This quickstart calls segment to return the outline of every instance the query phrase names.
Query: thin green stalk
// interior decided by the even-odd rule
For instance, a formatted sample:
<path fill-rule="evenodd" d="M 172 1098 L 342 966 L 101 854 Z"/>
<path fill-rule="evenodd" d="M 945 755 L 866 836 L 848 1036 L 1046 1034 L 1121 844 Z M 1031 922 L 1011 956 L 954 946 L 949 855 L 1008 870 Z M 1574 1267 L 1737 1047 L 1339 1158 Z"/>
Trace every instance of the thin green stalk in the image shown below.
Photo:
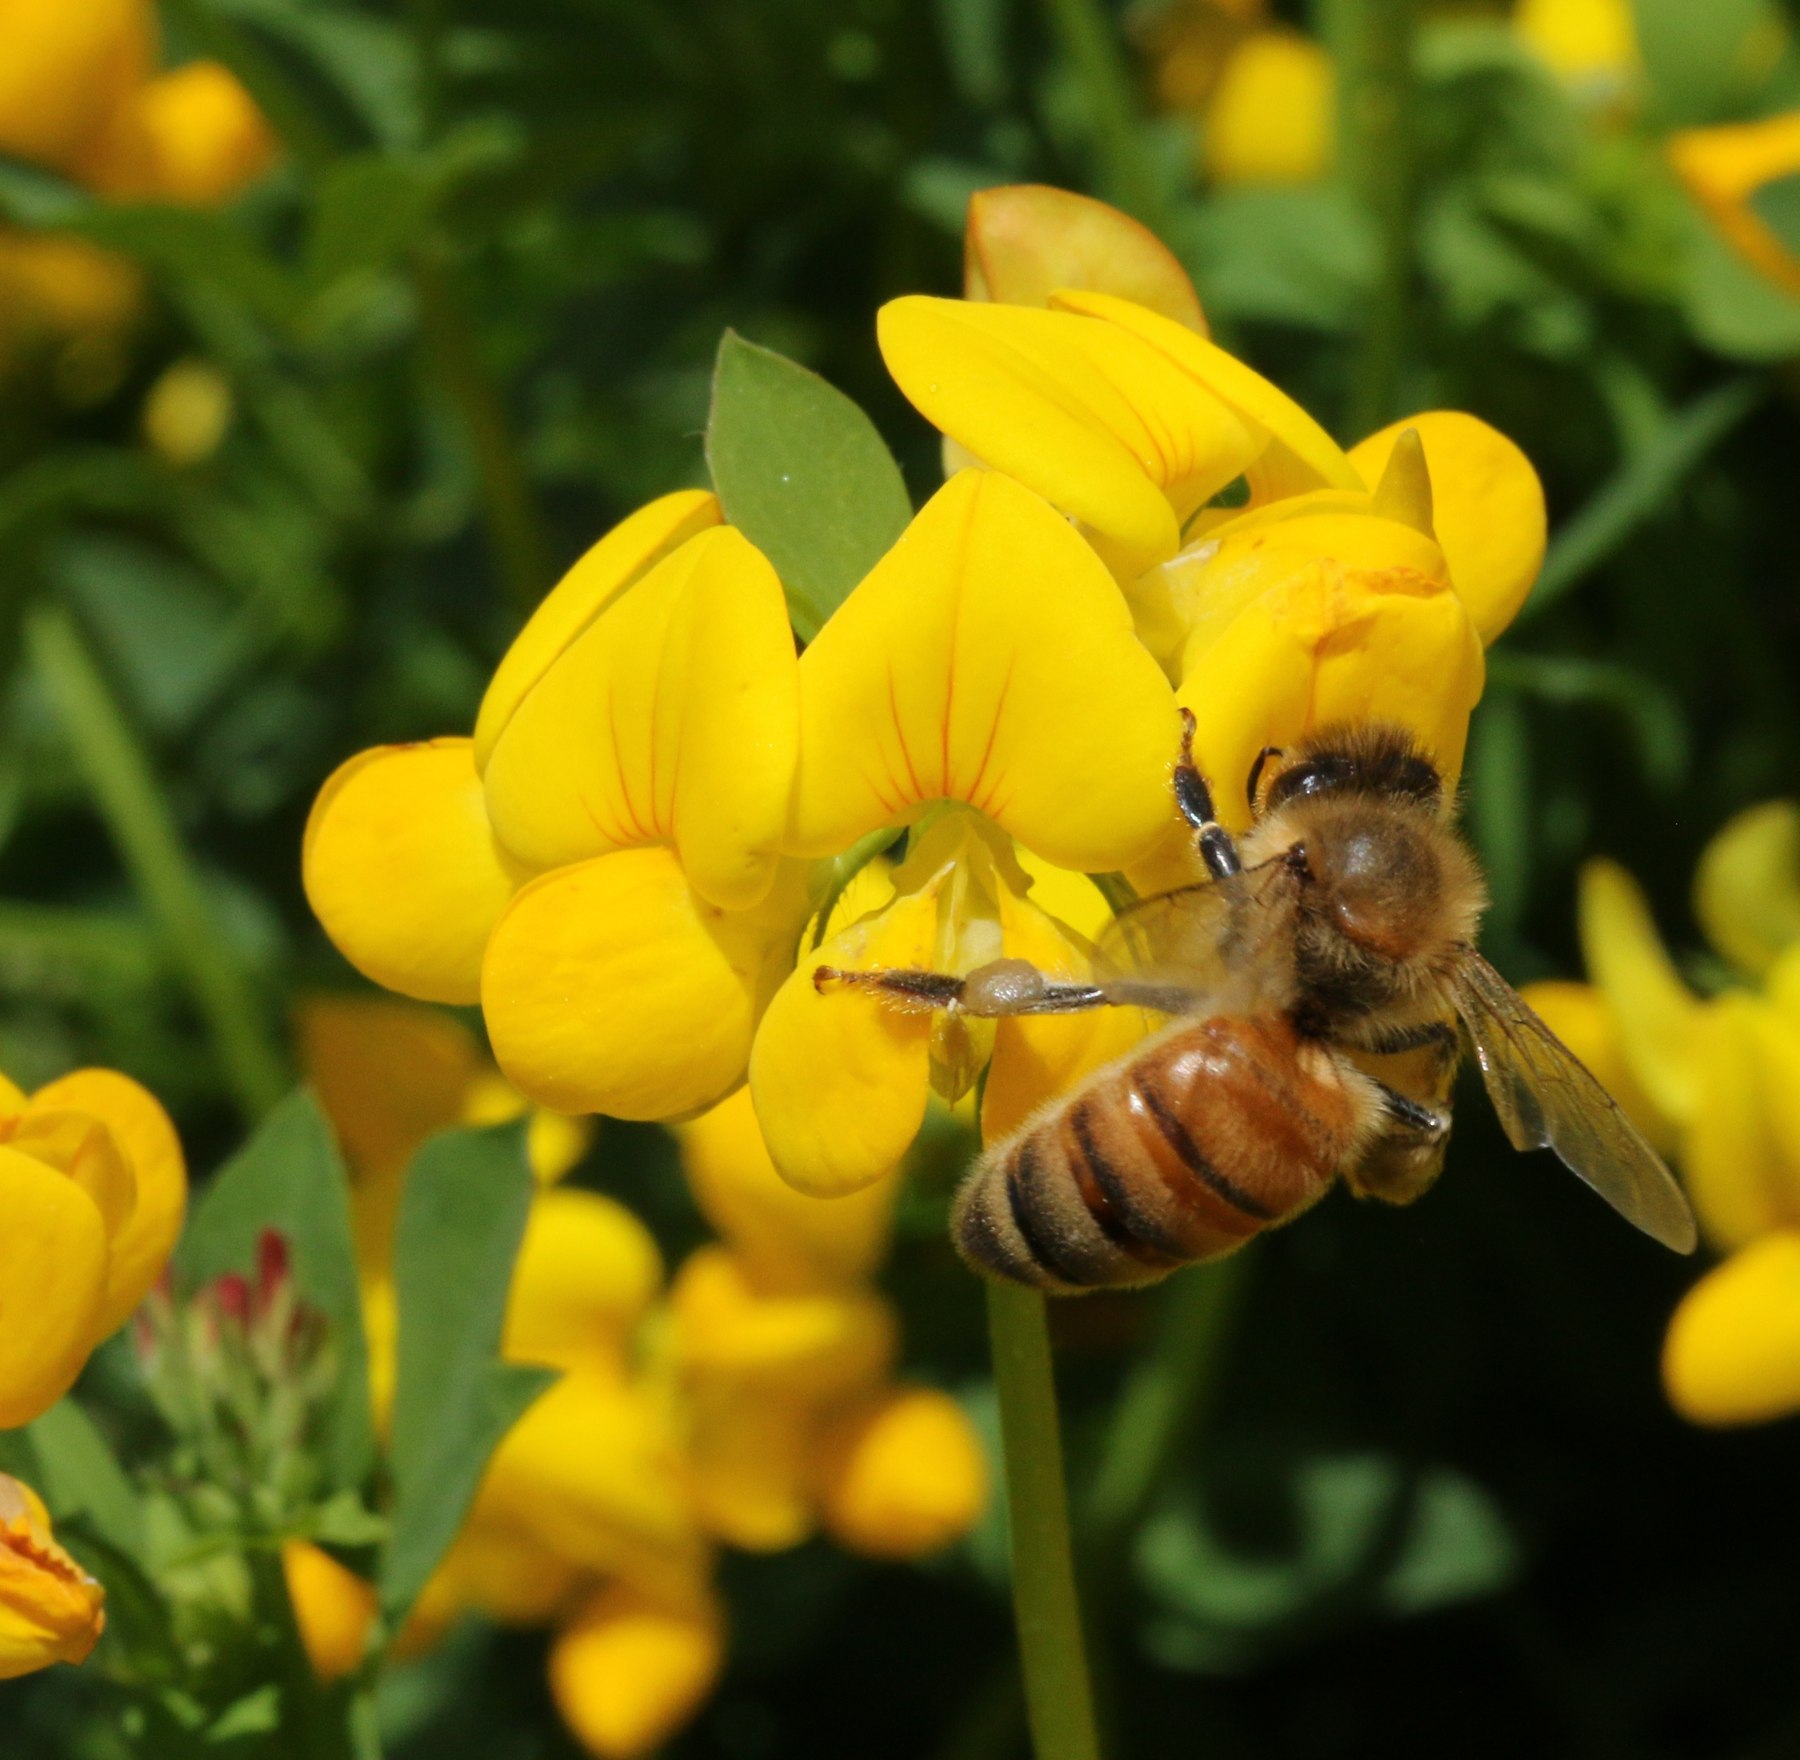
<path fill-rule="evenodd" d="M 1180 1273 L 1169 1285 L 1163 1303 L 1162 1324 L 1152 1350 L 1133 1371 L 1118 1402 L 1088 1505 L 1093 1558 L 1099 1568 L 1114 1571 L 1177 1451 L 1203 1417 L 1223 1364 L 1223 1347 L 1240 1307 L 1250 1261 L 1241 1253 Z"/>
<path fill-rule="evenodd" d="M 27 639 L 32 662 L 54 704 L 93 799 L 147 908 L 157 923 L 208 1032 L 221 1071 L 246 1119 L 255 1119 L 282 1097 L 290 1081 L 251 985 L 219 933 L 215 915 L 149 761 L 81 631 L 63 607 L 41 602 L 27 616 Z"/>
<path fill-rule="evenodd" d="M 1111 16 L 1097 0 L 1043 0 L 1055 36 L 1074 73 L 1083 94 L 1104 196 L 1160 234 L 1165 216 L 1159 182 L 1147 146 L 1138 86 Z"/>
<path fill-rule="evenodd" d="M 1013 1596 L 1023 1681 L 1036 1760 L 1099 1760 L 1093 1697 L 1076 1590 L 1060 1432 L 1045 1298 L 1033 1291 L 990 1282 L 987 1291 L 991 1352 L 1000 1408 L 1009 1514 Z"/>
<path fill-rule="evenodd" d="M 1414 244 L 1413 235 L 1419 166 L 1412 122 L 1416 100 L 1415 54 L 1418 0 L 1340 0 L 1340 50 L 1344 68 L 1341 137 L 1345 164 L 1375 223 L 1379 245 L 1379 278 L 1364 324 L 1347 426 L 1354 437 L 1383 425 L 1394 414 L 1413 312 Z"/>
<path fill-rule="evenodd" d="M 552 581 L 549 548 L 534 490 L 526 473 L 502 396 L 480 354 L 478 339 L 441 258 L 429 248 L 419 253 L 413 265 L 427 364 L 461 418 L 473 451 L 485 518 L 499 571 L 511 596 L 522 606 L 534 606 Z"/>

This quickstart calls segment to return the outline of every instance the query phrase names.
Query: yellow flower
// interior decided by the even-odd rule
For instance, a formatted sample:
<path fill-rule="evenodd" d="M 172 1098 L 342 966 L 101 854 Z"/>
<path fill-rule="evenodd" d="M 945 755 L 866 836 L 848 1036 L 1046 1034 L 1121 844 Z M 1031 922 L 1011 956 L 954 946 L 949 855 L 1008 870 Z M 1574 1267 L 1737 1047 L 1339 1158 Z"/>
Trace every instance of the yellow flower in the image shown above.
<path fill-rule="evenodd" d="M 1704 1234 L 1728 1258 L 1687 1293 L 1671 1324 L 1663 1367 L 1671 1400 L 1686 1417 L 1710 1425 L 1758 1421 L 1800 1408 L 1800 1067 L 1800 809 L 1785 801 L 1751 809 L 1724 826 L 1702 856 L 1696 883 L 1696 915 L 1743 981 L 1705 999 L 1688 987 L 1663 946 L 1642 893 L 1626 873 L 1608 863 L 1589 864 L 1581 883 L 1581 939 L 1593 986 L 1533 986 L 1530 998 L 1596 1069 L 1617 1068 L 1615 1092 L 1654 1141 L 1676 1154 Z"/>
<path fill-rule="evenodd" d="M 0 1428 L 27 1423 L 67 1391 L 95 1346 L 119 1327 L 160 1276 L 180 1231 L 186 1196 L 185 1166 L 178 1140 L 163 1108 L 140 1085 L 113 1071 L 83 1069 L 26 1096 L 0 1076 L 0 1202 L 8 1221 L 0 1242 Z"/>
<path fill-rule="evenodd" d="M 222 205 L 263 176 L 276 161 L 275 136 L 247 91 L 230 71 L 215 61 L 195 61 L 155 78 L 142 87 L 114 136 L 111 161 L 95 169 L 93 180 L 103 194 L 204 208 Z"/>
<path fill-rule="evenodd" d="M 1325 720 L 1381 716 L 1412 727 L 1453 779 L 1460 767 L 1468 714 L 1482 687 L 1483 649 L 1515 615 L 1541 566 L 1546 526 L 1541 486 L 1519 449 L 1487 425 L 1459 412 L 1427 412 L 1372 435 L 1346 454 L 1292 399 L 1191 328 L 1103 287 L 1051 290 L 1045 309 L 908 296 L 883 308 L 878 329 L 886 362 L 906 396 L 964 453 L 1032 488 L 1075 521 L 1122 588 L 1143 643 L 1160 659 L 1201 724 L 1195 747 L 1217 781 L 1227 822 L 1243 823 L 1241 780 L 1263 745 L 1289 743 Z M 1240 478 L 1249 498 L 1240 509 L 1221 505 L 1221 493 Z"/>
<path fill-rule="evenodd" d="M 1800 294 L 1800 261 L 1751 205 L 1754 197 L 1765 187 L 1800 172 L 1800 111 L 1791 111 L 1757 121 L 1686 130 L 1670 136 L 1666 150 L 1676 174 L 1731 247 L 1755 270 L 1791 294 Z"/>
<path fill-rule="evenodd" d="M 105 1627 L 104 1590 L 55 1542 L 45 1505 L 26 1484 L 0 1473 L 0 1679 L 13 1678 L 60 1662 L 80 1663 L 87 1658 Z"/>
<path fill-rule="evenodd" d="M 321 1682 L 328 1684 L 350 1675 L 360 1666 L 377 1609 L 376 1589 L 311 1542 L 291 1540 L 282 1545 L 281 1556 L 286 1584 L 302 1643 L 314 1673 Z"/>
<path fill-rule="evenodd" d="M 0 61 L 0 151 L 58 171 L 75 174 L 150 77 L 156 54 L 156 22 L 150 0 L 85 0 L 73 6 L 58 0 L 0 0 L 0 37 L 7 49 Z"/>
<path fill-rule="evenodd" d="M 603 1760 L 633 1760 L 653 1752 L 685 1724 L 710 1691 L 722 1666 L 725 1633 L 722 1609 L 710 1596 L 654 1599 L 617 1585 L 594 1596 L 578 1616 L 558 1633 L 550 1658 L 550 1683 L 556 1704 L 572 1734 L 589 1752 Z"/>
<path fill-rule="evenodd" d="M 756 1017 L 807 910 L 800 871 L 780 858 L 795 764 L 798 706 L 793 644 L 780 585 L 767 561 L 721 518 L 713 496 L 689 491 L 651 503 L 599 542 L 537 609 L 494 675 L 471 738 L 368 751 L 340 768 L 321 793 L 307 831 L 304 874 L 313 908 L 346 957 L 379 983 L 421 999 L 482 1004 L 500 1066 L 522 1091 L 558 1110 L 651 1119 L 694 1111 L 721 1098 L 741 1081 Z"/>

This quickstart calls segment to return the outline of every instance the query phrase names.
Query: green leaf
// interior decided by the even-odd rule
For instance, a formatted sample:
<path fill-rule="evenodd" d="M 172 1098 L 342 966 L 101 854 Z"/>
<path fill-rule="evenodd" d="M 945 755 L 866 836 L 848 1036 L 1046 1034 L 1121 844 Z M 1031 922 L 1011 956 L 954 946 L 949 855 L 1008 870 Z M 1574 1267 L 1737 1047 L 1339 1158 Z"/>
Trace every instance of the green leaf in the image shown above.
<path fill-rule="evenodd" d="M 393 1269 L 398 1309 L 397 1367 L 390 1452 L 394 1489 L 393 1532 L 378 1573 L 382 1604 L 392 1627 L 402 1619 L 462 1523 L 493 1449 L 532 1400 L 555 1378 L 551 1371 L 501 1362 L 498 1353 L 511 1276 L 533 1190 L 522 1123 L 441 1134 L 426 1144 L 411 1164 L 396 1228 Z"/>
<path fill-rule="evenodd" d="M 1659 122 L 1677 126 L 1714 121 L 1755 70 L 1757 39 L 1780 28 L 1773 6 L 1763 0 L 1633 0 L 1639 46 L 1655 97 Z"/>
<path fill-rule="evenodd" d="M 912 510 L 899 469 L 870 420 L 855 403 L 814 373 L 727 330 L 718 351 L 705 453 L 726 517 L 766 554 L 782 578 L 796 630 L 808 641 L 905 528 Z"/>
<path fill-rule="evenodd" d="M 309 1091 L 296 1091 L 272 1112 L 246 1146 L 217 1175 L 189 1222 L 178 1256 L 179 1272 L 192 1284 L 253 1266 L 260 1236 L 272 1228 L 287 1237 L 298 1293 L 327 1318 L 338 1367 L 338 1390 L 326 1449 L 335 1485 L 354 1488 L 365 1480 L 374 1462 L 374 1436 L 368 1389 L 368 1358 L 362 1320 L 346 1171 L 328 1122 Z"/>
<path fill-rule="evenodd" d="M 1776 235 L 1784 247 L 1796 258 L 1800 258 L 1800 172 L 1775 179 L 1759 187 L 1750 197 L 1750 207 Z"/>
<path fill-rule="evenodd" d="M 57 1522 L 82 1519 L 94 1535 L 129 1557 L 140 1557 L 144 1538 L 142 1513 L 135 1490 L 103 1435 L 79 1405 L 66 1397 L 27 1427 L 29 1439 L 35 1457 L 36 1487 Z"/>
<path fill-rule="evenodd" d="M 95 204 L 70 226 L 92 242 L 129 254 L 163 277 L 207 287 L 275 327 L 290 325 L 299 310 L 301 294 L 297 281 L 281 263 L 261 248 L 246 229 L 223 213 L 168 205 Z"/>
<path fill-rule="evenodd" d="M 309 280 L 321 288 L 349 273 L 392 267 L 417 243 L 431 219 L 437 195 L 436 181 L 426 165 L 409 157 L 369 153 L 337 160 L 319 179 L 306 255 Z"/>

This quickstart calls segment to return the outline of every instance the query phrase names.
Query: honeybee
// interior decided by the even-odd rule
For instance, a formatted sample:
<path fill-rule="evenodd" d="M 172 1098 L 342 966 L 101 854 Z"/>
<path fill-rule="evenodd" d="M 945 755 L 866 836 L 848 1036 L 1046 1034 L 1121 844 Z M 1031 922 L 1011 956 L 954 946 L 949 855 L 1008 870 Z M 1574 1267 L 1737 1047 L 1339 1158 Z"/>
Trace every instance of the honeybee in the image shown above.
<path fill-rule="evenodd" d="M 894 1008 L 959 1010 L 979 1018 L 1132 1006 L 1171 1017 L 1167 1025 L 985 1151 L 959 1188 L 951 1218 L 956 1247 L 978 1273 L 1062 1294 L 1153 1283 L 1184 1264 L 1216 1258 L 1312 1207 L 1339 1178 L 1358 1196 L 1414 1202 L 1439 1176 L 1451 1127 L 1449 1087 L 1466 1040 L 1509 1141 L 1519 1150 L 1546 1146 L 1628 1220 L 1678 1253 L 1694 1249 L 1696 1226 L 1682 1193 L 1655 1152 L 1605 1090 L 1473 946 L 1486 894 L 1475 859 L 1452 826 L 1441 774 L 1406 731 L 1377 723 L 1328 726 L 1292 750 L 1265 750 L 1246 782 L 1252 822 L 1240 844 L 1217 820 L 1211 788 L 1192 758 L 1193 718 L 1188 714 L 1172 787 L 1209 879 L 1129 906 L 1106 931 L 1092 981 L 1071 982 L 1007 958 L 960 976 L 916 970 L 814 971 L 815 984 L 872 986 Z"/>

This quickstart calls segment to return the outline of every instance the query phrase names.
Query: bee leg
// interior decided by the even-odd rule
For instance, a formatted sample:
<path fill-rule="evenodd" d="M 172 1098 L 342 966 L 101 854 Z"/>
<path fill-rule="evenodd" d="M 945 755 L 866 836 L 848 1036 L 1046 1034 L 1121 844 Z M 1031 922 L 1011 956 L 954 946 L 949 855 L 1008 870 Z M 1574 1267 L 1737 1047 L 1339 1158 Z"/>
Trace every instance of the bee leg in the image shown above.
<path fill-rule="evenodd" d="M 1179 757 L 1173 772 L 1173 785 L 1178 809 L 1196 834 L 1198 854 L 1215 880 L 1241 873 L 1242 862 L 1231 834 L 1217 821 L 1210 786 L 1195 763 L 1192 748 L 1196 722 L 1192 711 L 1182 708 L 1183 732 Z"/>
<path fill-rule="evenodd" d="M 1261 750 L 1253 761 L 1246 784 L 1246 801 L 1254 817 L 1258 811 L 1258 795 L 1260 780 L 1269 759 L 1283 757 L 1285 748 L 1269 744 Z"/>
<path fill-rule="evenodd" d="M 965 977 L 911 968 L 875 968 L 851 971 L 822 965 L 813 970 L 814 987 L 821 992 L 834 985 L 845 984 L 876 990 L 889 1006 L 909 1013 L 953 1008 L 977 1018 L 1081 1012 L 1104 1006 L 1136 1006 L 1180 1013 L 1190 1005 L 1190 994 L 1177 988 L 1128 981 L 1101 984 L 1053 979 L 1025 960 L 1001 959 L 977 968 Z"/>
<path fill-rule="evenodd" d="M 1449 1110 L 1426 1105 L 1371 1077 L 1382 1107 L 1386 1136 L 1421 1145 L 1436 1145 L 1449 1135 L 1452 1120 Z"/>

